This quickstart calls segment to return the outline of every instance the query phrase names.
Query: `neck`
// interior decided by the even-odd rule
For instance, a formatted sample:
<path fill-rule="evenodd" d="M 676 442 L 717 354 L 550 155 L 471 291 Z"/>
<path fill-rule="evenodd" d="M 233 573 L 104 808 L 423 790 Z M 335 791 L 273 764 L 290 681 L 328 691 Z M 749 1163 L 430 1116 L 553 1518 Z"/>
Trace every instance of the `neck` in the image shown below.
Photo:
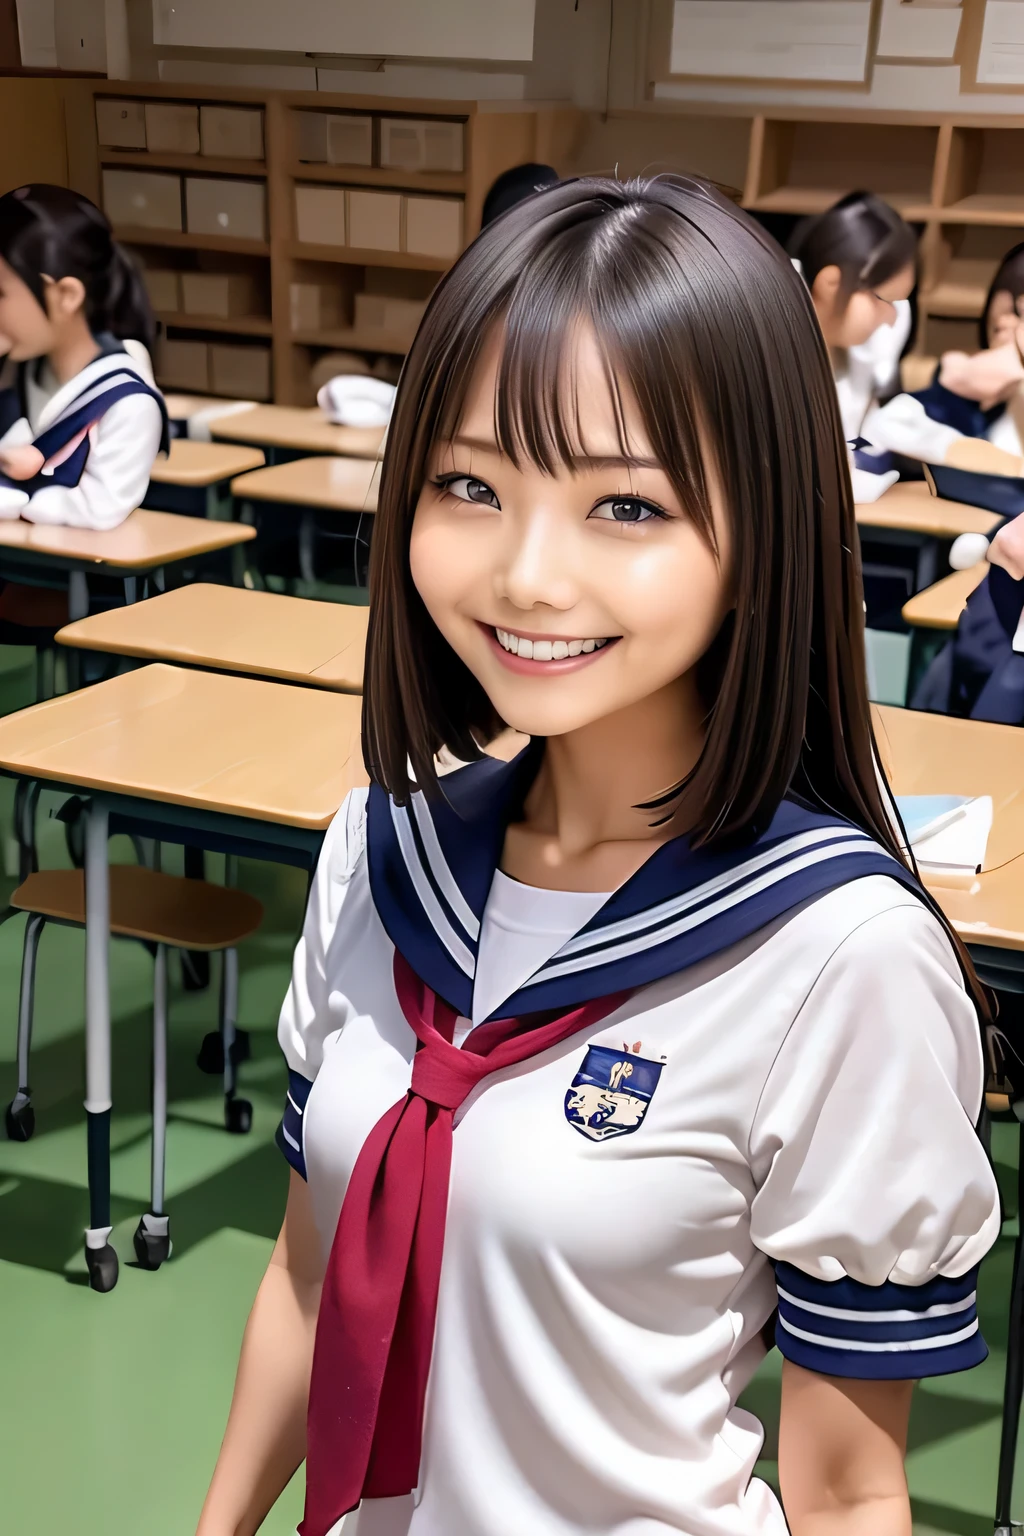
<path fill-rule="evenodd" d="M 692 673 L 622 710 L 565 735 L 549 738 L 540 770 L 527 798 L 526 815 L 531 828 L 557 843 L 564 859 L 578 857 L 610 843 L 638 843 L 661 844 L 685 830 L 679 811 L 662 826 L 650 827 L 664 813 L 634 809 L 679 783 L 695 766 L 704 742 L 704 711 Z"/>
<path fill-rule="evenodd" d="M 70 324 L 62 331 L 49 355 L 48 360 L 58 384 L 62 386 L 70 381 L 101 353 L 101 349 L 83 318 L 78 323 Z"/>

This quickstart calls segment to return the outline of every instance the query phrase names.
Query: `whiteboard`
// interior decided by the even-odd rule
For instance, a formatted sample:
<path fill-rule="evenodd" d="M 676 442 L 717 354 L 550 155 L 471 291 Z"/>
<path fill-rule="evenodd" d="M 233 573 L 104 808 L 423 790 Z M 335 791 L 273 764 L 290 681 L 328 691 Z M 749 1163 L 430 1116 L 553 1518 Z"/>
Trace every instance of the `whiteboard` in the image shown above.
<path fill-rule="evenodd" d="M 158 46 L 197 47 L 397 57 L 496 60 L 532 60 L 535 0 L 400 0 L 241 0 L 153 0 L 154 43 Z"/>
<path fill-rule="evenodd" d="M 670 71 L 673 75 L 718 76 L 764 79 L 864 82 L 867 75 L 872 0 L 674 0 Z"/>

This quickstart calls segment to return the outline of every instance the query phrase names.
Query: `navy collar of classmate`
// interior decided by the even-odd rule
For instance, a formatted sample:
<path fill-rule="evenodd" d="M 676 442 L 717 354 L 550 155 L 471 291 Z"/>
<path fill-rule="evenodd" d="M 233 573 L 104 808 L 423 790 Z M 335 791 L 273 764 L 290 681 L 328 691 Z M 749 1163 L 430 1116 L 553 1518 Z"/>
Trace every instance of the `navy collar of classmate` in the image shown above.
<path fill-rule="evenodd" d="M 843 820 L 787 798 L 760 836 L 726 847 L 691 849 L 688 837 L 680 836 L 659 847 L 636 873 L 612 894 L 599 911 L 490 1016 L 502 1018 L 570 1008 L 594 998 L 645 985 L 683 970 L 745 938 L 807 900 L 864 875 L 886 874 L 920 895 L 920 886 L 909 871 L 866 833 Z M 445 776 L 442 795 L 430 802 L 418 791 L 403 808 L 376 784 L 370 788 L 367 818 L 368 867 L 373 901 L 389 937 L 423 981 L 465 1017 L 470 1017 L 482 919 L 495 870 L 500 864 L 506 827 L 521 812 L 524 796 L 537 770 L 544 742 L 535 742 L 509 764 L 487 759 Z"/>
<path fill-rule="evenodd" d="M 123 344 L 111 335 L 103 334 L 96 337 L 101 352 L 71 382 L 78 385 L 50 423 L 36 437 L 33 444 L 48 462 L 84 432 L 85 436 L 69 456 L 46 473 L 41 473 L 28 480 L 16 481 L 0 474 L 0 485 L 24 491 L 30 495 L 49 486 L 73 487 L 79 483 L 89 453 L 88 428 L 101 418 L 116 402 L 133 395 L 145 395 L 155 400 L 161 412 L 163 426 L 159 452 L 169 452 L 169 428 L 165 402 L 161 394 L 142 378 Z M 15 386 L 0 393 L 0 437 L 18 420 L 28 416 L 27 384 L 29 368 L 42 366 L 39 360 L 18 365 Z"/>

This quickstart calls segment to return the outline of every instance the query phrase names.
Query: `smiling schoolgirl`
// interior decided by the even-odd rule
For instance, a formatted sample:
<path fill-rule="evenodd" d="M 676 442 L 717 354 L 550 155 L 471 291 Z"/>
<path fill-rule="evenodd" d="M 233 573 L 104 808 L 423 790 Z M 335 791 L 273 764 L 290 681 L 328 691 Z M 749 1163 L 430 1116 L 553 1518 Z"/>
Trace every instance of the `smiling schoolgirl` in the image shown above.
<path fill-rule="evenodd" d="M 324 1536 L 351 1509 L 345 1536 L 751 1536 L 755 1533 L 907 1536 L 911 1523 L 902 1460 L 912 1379 L 971 1366 L 985 1356 L 974 1305 L 977 1265 L 999 1231 L 997 1187 L 975 1131 L 983 1078 L 975 981 L 963 951 L 905 863 L 876 774 L 864 673 L 861 593 L 846 455 L 828 361 L 805 287 L 769 237 L 704 184 L 666 178 L 648 182 L 574 181 L 540 193 L 487 229 L 438 286 L 402 374 L 375 526 L 364 718 L 370 790 L 350 794 L 325 840 L 279 1030 L 291 1080 L 279 1141 L 293 1169 L 284 1226 L 248 1324 L 229 1425 L 199 1528 L 202 1536 L 252 1532 L 307 1451 L 305 1536 Z M 779 1468 L 786 1513 L 753 1473 L 763 1434 L 736 1401 L 765 1353 L 764 1331 L 776 1309 L 784 1369 Z M 505 723 L 533 738 L 511 765 L 479 754 Z M 443 747 L 470 763 L 438 783 L 434 758 Z"/>

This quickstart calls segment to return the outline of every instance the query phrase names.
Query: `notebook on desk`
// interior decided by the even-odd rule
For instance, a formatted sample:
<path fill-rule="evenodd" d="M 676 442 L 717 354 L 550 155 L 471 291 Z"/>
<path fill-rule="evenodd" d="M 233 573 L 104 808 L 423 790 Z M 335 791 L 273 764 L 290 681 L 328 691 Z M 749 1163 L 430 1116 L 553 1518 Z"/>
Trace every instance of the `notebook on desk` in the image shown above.
<path fill-rule="evenodd" d="M 966 875 L 979 872 L 984 862 L 993 815 L 992 796 L 924 795 L 895 797 L 910 845 L 923 875 Z"/>

